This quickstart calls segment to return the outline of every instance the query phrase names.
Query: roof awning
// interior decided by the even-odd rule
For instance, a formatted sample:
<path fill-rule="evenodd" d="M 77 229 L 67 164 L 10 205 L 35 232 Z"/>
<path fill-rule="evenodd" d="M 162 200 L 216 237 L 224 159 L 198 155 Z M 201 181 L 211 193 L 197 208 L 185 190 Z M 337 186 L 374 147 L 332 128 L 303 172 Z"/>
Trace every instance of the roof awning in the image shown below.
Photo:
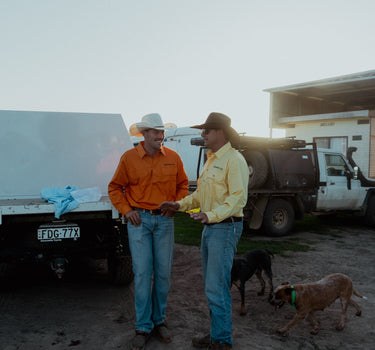
<path fill-rule="evenodd" d="M 352 74 L 331 78 L 280 87 L 263 90 L 272 94 L 288 94 L 305 97 L 313 99 L 322 100 L 333 103 L 337 103 L 352 107 L 357 110 L 371 110 L 375 109 L 375 70 Z"/>

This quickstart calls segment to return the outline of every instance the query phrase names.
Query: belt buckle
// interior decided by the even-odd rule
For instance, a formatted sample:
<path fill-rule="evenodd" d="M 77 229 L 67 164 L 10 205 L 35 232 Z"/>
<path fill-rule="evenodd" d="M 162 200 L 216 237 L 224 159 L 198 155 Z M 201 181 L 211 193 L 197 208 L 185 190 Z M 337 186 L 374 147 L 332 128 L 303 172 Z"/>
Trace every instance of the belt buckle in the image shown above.
<path fill-rule="evenodd" d="M 152 215 L 160 215 L 161 212 L 160 209 L 150 209 L 146 211 Z"/>

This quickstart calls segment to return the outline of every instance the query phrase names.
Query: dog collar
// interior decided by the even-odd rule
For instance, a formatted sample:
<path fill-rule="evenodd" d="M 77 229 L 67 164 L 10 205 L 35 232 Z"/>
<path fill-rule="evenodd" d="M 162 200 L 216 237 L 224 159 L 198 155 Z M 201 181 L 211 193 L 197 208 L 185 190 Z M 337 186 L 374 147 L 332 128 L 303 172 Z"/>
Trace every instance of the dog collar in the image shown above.
<path fill-rule="evenodd" d="M 295 308 L 295 298 L 296 300 L 295 290 L 293 285 L 289 286 L 292 288 L 292 299 L 291 304 L 292 308 Z"/>

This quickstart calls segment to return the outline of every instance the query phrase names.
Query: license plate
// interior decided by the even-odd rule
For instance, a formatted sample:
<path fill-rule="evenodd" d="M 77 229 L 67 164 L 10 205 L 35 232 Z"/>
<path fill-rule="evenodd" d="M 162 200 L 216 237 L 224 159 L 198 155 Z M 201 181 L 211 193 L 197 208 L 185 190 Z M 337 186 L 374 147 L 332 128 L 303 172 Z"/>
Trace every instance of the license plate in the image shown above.
<path fill-rule="evenodd" d="M 61 241 L 65 239 L 70 239 L 77 240 L 80 236 L 80 229 L 78 225 L 74 224 L 70 224 L 68 225 L 55 225 L 57 226 L 49 225 L 41 225 L 38 229 L 38 240 L 42 242 L 57 242 Z"/>

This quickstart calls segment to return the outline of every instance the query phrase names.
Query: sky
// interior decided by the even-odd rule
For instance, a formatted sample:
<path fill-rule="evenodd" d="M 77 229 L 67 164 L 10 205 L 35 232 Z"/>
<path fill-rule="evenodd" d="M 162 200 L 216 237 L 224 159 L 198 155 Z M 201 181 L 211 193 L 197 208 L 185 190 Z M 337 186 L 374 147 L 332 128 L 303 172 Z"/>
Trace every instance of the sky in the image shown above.
<path fill-rule="evenodd" d="M 269 136 L 269 95 L 265 89 L 366 71 L 375 69 L 375 28 L 374 23 L 375 1 L 367 0 L 132 0 L 0 0 L 0 110 L 17 110 L 102 113 L 122 113 L 128 128 L 146 114 L 156 112 L 161 115 L 165 123 L 173 123 L 180 127 L 203 123 L 211 111 L 226 113 L 232 120 L 232 126 L 239 132 L 243 132 L 250 136 Z"/>

